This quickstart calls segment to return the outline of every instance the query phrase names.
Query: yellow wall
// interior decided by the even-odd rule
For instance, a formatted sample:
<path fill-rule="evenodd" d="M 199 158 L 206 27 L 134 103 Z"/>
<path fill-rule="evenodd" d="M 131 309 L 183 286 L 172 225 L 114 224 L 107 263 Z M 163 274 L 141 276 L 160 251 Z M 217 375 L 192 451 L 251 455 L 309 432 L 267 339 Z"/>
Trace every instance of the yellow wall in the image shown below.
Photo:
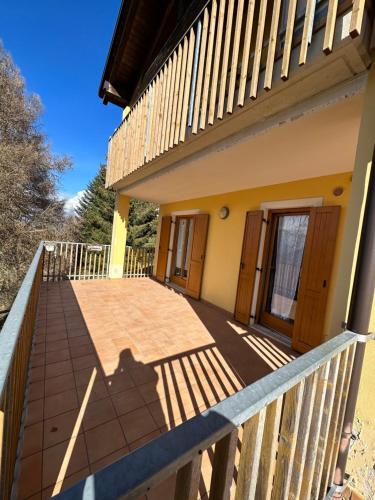
<path fill-rule="evenodd" d="M 127 233 L 127 226 L 130 198 L 117 192 L 113 219 L 111 249 L 109 273 L 109 278 L 122 278 L 123 274 L 124 260 L 126 243 Z"/>
<path fill-rule="evenodd" d="M 231 312 L 234 310 L 237 286 L 237 282 L 244 229 L 246 211 L 259 209 L 262 202 L 293 200 L 302 198 L 323 197 L 325 205 L 340 205 L 342 209 L 340 219 L 333 277 L 330 290 L 326 320 L 325 335 L 333 335 L 339 333 L 330 331 L 332 309 L 331 304 L 336 282 L 338 254 L 340 250 L 351 182 L 351 173 L 322 177 L 253 189 L 162 205 L 160 210 L 161 216 L 176 211 L 199 209 L 210 214 L 210 220 L 202 288 L 202 298 Z M 230 214 L 227 219 L 221 220 L 218 215 L 218 211 L 223 206 L 229 206 Z M 338 197 L 333 196 L 333 189 L 338 186 L 344 187 L 344 193 Z"/>

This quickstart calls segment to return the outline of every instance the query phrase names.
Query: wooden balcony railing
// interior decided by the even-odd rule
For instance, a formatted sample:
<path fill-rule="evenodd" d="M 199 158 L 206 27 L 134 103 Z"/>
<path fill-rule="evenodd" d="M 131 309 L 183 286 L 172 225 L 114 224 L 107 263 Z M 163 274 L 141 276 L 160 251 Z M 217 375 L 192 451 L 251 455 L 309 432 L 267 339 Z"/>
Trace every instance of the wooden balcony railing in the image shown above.
<path fill-rule="evenodd" d="M 208 472 L 202 469 L 202 455 L 209 449 L 212 467 L 208 498 L 265 499 L 324 499 L 331 486 L 337 459 L 356 347 L 362 336 L 346 331 L 227 398 L 201 414 L 194 417 L 87 478 L 59 495 L 57 499 L 66 500 L 79 498 L 94 499 L 139 498 L 146 494 L 153 496 L 153 490 L 166 480 L 172 489 L 168 492 L 164 489 L 164 498 L 170 498 L 173 491 L 175 500 L 198 498 L 201 476 Z"/>
<path fill-rule="evenodd" d="M 350 35 L 354 37 L 360 34 L 365 6 L 365 0 L 308 0 L 301 2 L 290 0 L 287 4 L 279 0 L 210 0 L 188 31 L 169 56 L 110 139 L 108 150 L 107 186 L 113 185 L 140 167 L 185 141 L 190 134 L 197 134 L 224 117 L 225 113 L 232 114 L 236 107 L 240 107 L 257 98 L 261 86 L 269 92 L 276 77 L 286 81 L 289 75 L 292 49 L 297 47 L 299 51 L 299 65 L 306 64 L 310 45 L 318 29 L 324 29 L 324 39 L 321 49 L 326 55 L 332 52 L 337 18 L 339 13 L 346 11 L 351 12 Z M 281 70 L 279 74 L 274 73 L 276 59 L 281 59 Z"/>

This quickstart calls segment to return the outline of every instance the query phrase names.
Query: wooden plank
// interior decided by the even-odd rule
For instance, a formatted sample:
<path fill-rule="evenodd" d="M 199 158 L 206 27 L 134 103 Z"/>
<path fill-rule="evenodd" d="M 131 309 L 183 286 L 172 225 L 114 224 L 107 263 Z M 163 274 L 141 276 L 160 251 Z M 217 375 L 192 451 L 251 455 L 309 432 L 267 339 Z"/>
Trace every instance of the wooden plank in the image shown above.
<path fill-rule="evenodd" d="M 261 498 L 255 496 L 260 459 L 262 451 L 262 439 L 264 439 L 264 432 L 266 412 L 266 408 L 263 408 L 261 411 L 249 419 L 244 425 L 241 447 L 240 461 L 239 462 L 235 500 L 251 500 L 255 498 Z"/>
<path fill-rule="evenodd" d="M 257 95 L 257 92 L 259 76 L 261 59 L 263 43 L 264 30 L 265 26 L 265 20 L 267 8 L 267 0 L 261 0 L 258 20 L 256 42 L 254 53 L 254 59 L 251 79 L 250 92 L 250 98 L 255 99 Z"/>
<path fill-rule="evenodd" d="M 262 444 L 260 459 L 256 492 L 255 499 L 260 498 L 264 500 L 269 500 L 271 497 L 273 481 L 275 469 L 279 435 L 280 423 L 282 409 L 283 397 L 281 396 L 267 406 L 266 416 Z"/>
<path fill-rule="evenodd" d="M 173 147 L 174 142 L 174 138 L 176 126 L 177 112 L 178 101 L 179 95 L 181 91 L 180 86 L 181 69 L 182 59 L 182 48 L 181 43 L 177 50 L 177 62 L 175 82 L 174 97 L 173 105 L 172 109 L 171 130 L 169 136 L 169 148 Z"/>
<path fill-rule="evenodd" d="M 323 52 L 327 55 L 332 52 L 334 35 L 336 23 L 337 10 L 338 4 L 338 0 L 329 0 L 326 24 L 325 31 L 323 46 Z"/>
<path fill-rule="evenodd" d="M 182 106 L 183 104 L 185 88 L 185 82 L 187 61 L 188 51 L 188 40 L 186 36 L 183 41 L 182 66 L 181 70 L 180 87 L 179 97 L 177 111 L 176 126 L 174 138 L 174 145 L 178 144 L 181 125 Z"/>
<path fill-rule="evenodd" d="M 365 0 L 353 0 L 353 4 L 351 21 L 350 28 L 350 37 L 354 38 L 360 35 L 365 7 Z"/>
<path fill-rule="evenodd" d="M 307 0 L 303 32 L 302 36 L 300 52 L 299 61 L 299 65 L 301 66 L 305 64 L 307 59 L 307 52 L 309 44 L 311 39 L 313 26 L 314 16 L 315 12 L 316 0 Z"/>
<path fill-rule="evenodd" d="M 201 471 L 202 453 L 186 465 L 180 469 L 177 474 L 176 481 L 175 495 L 174 496 L 175 500 L 196 500 L 198 496 Z"/>
<path fill-rule="evenodd" d="M 191 80 L 193 59 L 195 42 L 195 34 L 193 26 L 190 30 L 189 43 L 188 55 L 187 64 L 185 86 L 184 99 L 183 104 L 181 120 L 180 137 L 180 141 L 184 143 L 186 133 L 187 123 L 187 118 L 188 108 L 190 93 L 190 86 Z"/>
<path fill-rule="evenodd" d="M 224 46 L 222 60 L 222 66 L 220 82 L 220 88 L 218 105 L 217 114 L 217 119 L 223 119 L 224 105 L 227 78 L 228 74 L 228 63 L 232 28 L 233 20 L 234 0 L 228 0 L 227 19 L 226 25 Z"/>
<path fill-rule="evenodd" d="M 230 489 L 233 478 L 235 456 L 238 439 L 238 430 L 236 428 L 215 444 L 215 449 L 210 489 L 210 499 L 215 500 L 220 500 L 229 498 Z"/>
<path fill-rule="evenodd" d="M 211 14 L 210 19 L 210 24 L 208 42 L 204 75 L 204 82 L 200 118 L 200 129 L 205 129 L 206 125 L 207 110 L 208 104 L 208 95 L 210 88 L 211 79 L 212 63 L 213 49 L 215 37 L 216 22 L 217 14 L 217 0 L 212 0 Z"/>
<path fill-rule="evenodd" d="M 168 119 L 168 109 L 170 93 L 170 89 L 172 70 L 172 62 L 169 58 L 167 65 L 165 94 L 164 98 L 163 107 L 163 121 L 161 137 L 160 153 L 163 153 L 164 151 L 165 138 L 166 134 Z"/>
<path fill-rule="evenodd" d="M 226 0 L 220 0 L 219 12 L 218 16 L 217 31 L 213 62 L 212 81 L 211 86 L 209 107 L 208 116 L 208 124 L 213 124 L 216 105 L 216 99 L 218 87 L 218 80 L 219 70 L 221 58 L 221 51 L 223 35 L 223 29 L 225 14 Z"/>
<path fill-rule="evenodd" d="M 152 142 L 153 124 L 155 111 L 156 84 L 156 80 L 152 81 L 149 90 L 149 98 L 147 118 L 146 131 L 145 155 L 145 159 L 146 163 L 150 161 L 151 158 Z"/>
<path fill-rule="evenodd" d="M 153 111 L 152 115 L 152 119 L 150 131 L 150 160 L 154 159 L 155 155 L 155 146 L 157 138 L 157 125 L 158 121 L 159 102 L 160 74 L 155 78 L 154 92 Z"/>
<path fill-rule="evenodd" d="M 292 41 L 294 32 L 295 14 L 296 14 L 297 0 L 290 0 L 289 4 L 286 29 L 284 45 L 283 52 L 282 66 L 281 71 L 281 76 L 282 80 L 287 80 L 289 75 L 290 55 L 291 57 Z"/>
<path fill-rule="evenodd" d="M 288 499 L 291 478 L 295 452 L 302 405 L 302 401 L 304 386 L 304 380 L 301 380 L 298 384 L 291 388 L 285 395 L 278 450 L 274 482 L 271 497 L 273 500 Z"/>
<path fill-rule="evenodd" d="M 342 423 L 343 411 L 345 407 L 350 379 L 352 360 L 353 362 L 354 345 L 341 354 L 337 383 L 335 391 L 331 419 L 328 434 L 328 438 L 320 484 L 320 497 L 325 495 L 332 479 L 332 471 L 337 459 L 337 450 L 336 446 L 337 442 L 337 436 L 339 440 L 342 429 Z"/>
<path fill-rule="evenodd" d="M 200 51 L 198 67 L 198 73 L 195 98 L 193 119 L 192 128 L 192 133 L 196 134 L 198 130 L 198 125 L 200 110 L 201 102 L 201 98 L 203 83 L 203 78 L 205 61 L 207 41 L 208 36 L 209 16 L 208 10 L 209 9 L 205 8 L 203 18 L 203 26 L 202 30 Z"/>
<path fill-rule="evenodd" d="M 302 483 L 303 473 L 307 449 L 310 428 L 314 407 L 315 398 L 318 379 L 318 373 L 315 372 L 305 379 L 305 384 L 300 422 L 297 438 L 296 448 L 294 456 L 293 466 L 289 494 L 289 499 L 299 500 L 300 496 L 300 492 Z"/>
<path fill-rule="evenodd" d="M 232 54 L 232 60 L 229 87 L 227 103 L 227 112 L 232 114 L 233 110 L 233 106 L 235 87 L 237 78 L 237 74 L 238 58 L 241 35 L 242 22 L 243 14 L 244 0 L 238 0 L 237 8 L 237 12 L 234 36 Z"/>
<path fill-rule="evenodd" d="M 319 436 L 317 436 L 318 443 L 315 467 L 311 488 L 311 500 L 318 499 L 321 480 L 323 469 L 324 460 L 327 444 L 329 428 L 333 408 L 335 392 L 337 383 L 341 353 L 333 359 L 330 365 L 330 370 L 328 380 L 326 395 L 324 402 L 324 406 Z"/>
<path fill-rule="evenodd" d="M 164 102 L 166 86 L 166 68 L 163 68 L 161 72 L 160 83 L 160 97 L 158 114 L 157 127 L 158 133 L 157 131 L 157 136 L 155 148 L 155 156 L 159 156 L 160 153 L 161 143 L 162 128 L 163 118 Z"/>
<path fill-rule="evenodd" d="M 253 29 L 254 17 L 254 12 L 255 0 L 249 0 L 247 13 L 246 26 L 243 49 L 242 58 L 240 79 L 239 84 L 239 89 L 237 103 L 239 106 L 243 106 L 244 102 L 247 79 L 247 75 L 249 62 L 251 41 Z"/>
<path fill-rule="evenodd" d="M 173 105 L 175 94 L 175 82 L 176 78 L 177 58 L 176 50 L 173 54 L 172 59 L 171 81 L 170 86 L 168 102 L 167 119 L 167 124 L 165 133 L 164 144 L 164 151 L 168 151 L 169 147 L 169 143 L 171 128 L 173 109 Z"/>
<path fill-rule="evenodd" d="M 271 89 L 272 85 L 273 72 L 277 40 L 280 15 L 281 0 L 274 0 L 272 18 L 269 39 L 268 51 L 267 56 L 266 69 L 265 74 L 264 89 L 268 91 Z"/>

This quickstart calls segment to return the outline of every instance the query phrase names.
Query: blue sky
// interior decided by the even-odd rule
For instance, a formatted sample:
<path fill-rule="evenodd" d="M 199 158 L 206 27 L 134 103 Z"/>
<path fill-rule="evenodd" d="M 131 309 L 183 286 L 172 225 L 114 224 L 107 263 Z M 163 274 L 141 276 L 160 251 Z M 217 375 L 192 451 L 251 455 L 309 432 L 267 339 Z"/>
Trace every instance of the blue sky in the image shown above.
<path fill-rule="evenodd" d="M 121 109 L 112 105 L 104 106 L 98 96 L 98 89 L 121 0 L 102 1 L 96 0 L 33 0 L 3 0 L 0 15 L 0 36 L 6 49 L 10 53 L 25 78 L 28 91 L 40 94 L 44 107 L 44 114 L 42 118 L 42 127 L 48 136 L 54 152 L 71 156 L 74 164 L 73 169 L 62 176 L 59 191 L 66 196 L 72 197 L 85 188 L 88 182 L 95 174 L 99 165 L 105 158 L 108 138 L 121 119 Z"/>

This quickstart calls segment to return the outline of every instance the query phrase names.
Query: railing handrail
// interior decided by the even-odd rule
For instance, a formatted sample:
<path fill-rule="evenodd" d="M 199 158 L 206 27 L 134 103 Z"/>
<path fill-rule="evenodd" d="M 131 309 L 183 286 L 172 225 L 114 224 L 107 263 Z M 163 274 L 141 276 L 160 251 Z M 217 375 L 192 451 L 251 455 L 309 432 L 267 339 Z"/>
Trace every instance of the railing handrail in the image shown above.
<path fill-rule="evenodd" d="M 38 267 L 44 248 L 44 242 L 41 241 L 19 289 L 6 320 L 0 332 L 0 401 L 2 400 L 7 379 L 12 362 L 23 321 L 31 294 L 34 281 Z"/>
<path fill-rule="evenodd" d="M 211 446 L 274 401 L 326 363 L 358 341 L 358 335 L 350 331 L 345 331 L 277 370 L 243 389 L 202 413 L 196 416 L 127 455 L 61 493 L 58 497 L 64 500 L 79 498 L 90 500 L 95 498 L 112 499 L 122 496 L 129 498 L 135 498 L 149 489 L 167 479 L 179 469 L 187 464 L 196 456 Z"/>

